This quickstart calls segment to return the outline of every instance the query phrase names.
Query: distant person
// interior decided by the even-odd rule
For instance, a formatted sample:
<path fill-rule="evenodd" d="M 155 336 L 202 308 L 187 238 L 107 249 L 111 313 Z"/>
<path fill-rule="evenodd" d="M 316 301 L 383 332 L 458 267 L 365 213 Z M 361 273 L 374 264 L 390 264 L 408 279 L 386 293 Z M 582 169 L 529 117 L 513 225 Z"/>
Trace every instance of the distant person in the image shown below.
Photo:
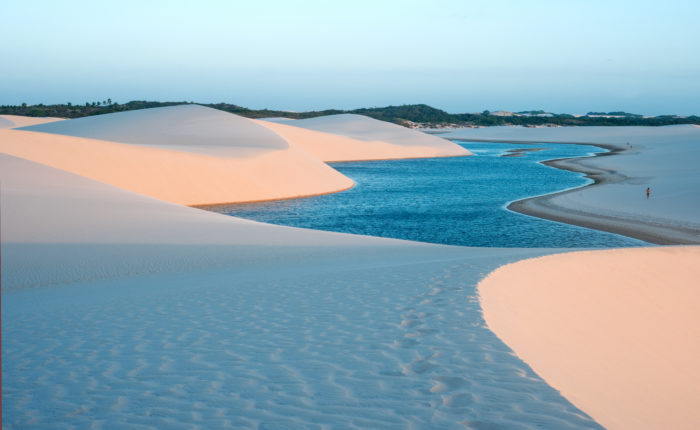
<path fill-rule="evenodd" d="M 650 196 L 650 189 L 649 186 L 646 190 L 646 196 L 648 200 Z"/>

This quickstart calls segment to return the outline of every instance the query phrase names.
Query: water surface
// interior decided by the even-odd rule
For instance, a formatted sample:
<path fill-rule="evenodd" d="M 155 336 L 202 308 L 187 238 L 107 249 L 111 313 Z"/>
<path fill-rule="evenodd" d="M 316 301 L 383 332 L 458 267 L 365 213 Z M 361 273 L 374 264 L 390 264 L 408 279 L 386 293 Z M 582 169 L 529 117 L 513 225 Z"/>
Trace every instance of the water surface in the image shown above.
<path fill-rule="evenodd" d="M 587 248 L 641 246 L 644 242 L 618 235 L 550 221 L 508 211 L 505 207 L 512 201 L 580 186 L 590 183 L 583 175 L 542 165 L 539 161 L 558 158 L 589 155 L 603 150 L 594 146 L 558 144 L 459 143 L 476 154 L 470 157 L 331 163 L 333 167 L 356 182 L 355 187 L 344 192 L 299 199 L 208 207 L 209 210 L 269 223 L 316 229 L 454 245 L 488 247 L 583 247 Z"/>

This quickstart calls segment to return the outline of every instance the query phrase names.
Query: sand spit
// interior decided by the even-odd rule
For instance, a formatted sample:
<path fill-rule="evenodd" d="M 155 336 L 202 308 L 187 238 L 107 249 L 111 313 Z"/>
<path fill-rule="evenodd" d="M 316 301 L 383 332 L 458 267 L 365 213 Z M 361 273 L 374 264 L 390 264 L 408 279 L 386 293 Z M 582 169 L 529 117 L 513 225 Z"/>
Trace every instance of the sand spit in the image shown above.
<path fill-rule="evenodd" d="M 180 106 L 125 112 L 51 123 L 15 130 L 0 130 L 0 152 L 32 160 L 152 197 L 184 205 L 219 204 L 299 197 L 341 191 L 354 185 L 351 180 L 269 130 L 247 119 L 223 112 L 195 105 Z M 89 138 L 75 136 L 94 136 Z"/>
<path fill-rule="evenodd" d="M 700 410 L 696 407 L 700 394 L 700 282 L 700 247 L 670 247 L 579 252 L 549 256 L 519 262 L 497 269 L 478 285 L 487 325 L 541 376 L 604 426 L 611 429 L 700 429 Z"/>
<path fill-rule="evenodd" d="M 271 118 L 259 123 L 277 132 L 291 142 L 326 162 L 435 157 L 447 157 L 473 155 L 469 151 L 450 141 L 390 123 L 359 115 L 349 114 L 342 114 L 299 120 Z"/>
<path fill-rule="evenodd" d="M 0 129 L 15 128 L 28 126 L 41 124 L 58 121 L 62 121 L 64 118 L 44 117 L 31 117 L 12 115 L 0 115 Z"/>
<path fill-rule="evenodd" d="M 615 155 L 548 162 L 557 167 L 587 173 L 600 184 L 546 196 L 528 199 L 512 204 L 509 208 L 516 211 L 549 219 L 617 233 L 660 244 L 700 244 L 700 175 L 696 167 L 700 162 L 700 128 L 686 125 L 659 127 L 565 127 L 534 129 L 518 127 L 499 127 L 457 130 L 443 135 L 450 138 L 527 143 L 543 142 L 566 143 L 584 143 L 606 147 L 615 151 Z M 650 198 L 646 199 L 645 190 L 651 188 Z"/>

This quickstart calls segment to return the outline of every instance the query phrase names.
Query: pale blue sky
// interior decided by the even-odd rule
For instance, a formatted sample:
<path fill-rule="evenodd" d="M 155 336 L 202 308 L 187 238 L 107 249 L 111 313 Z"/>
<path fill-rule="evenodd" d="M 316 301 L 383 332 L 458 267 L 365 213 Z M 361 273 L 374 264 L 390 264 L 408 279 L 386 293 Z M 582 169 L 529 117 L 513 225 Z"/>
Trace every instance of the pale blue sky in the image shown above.
<path fill-rule="evenodd" d="M 121 102 L 137 99 L 168 101 L 228 102 L 248 107 L 299 110 L 380 106 L 392 104 L 425 103 L 453 112 L 538 109 L 574 113 L 620 110 L 649 114 L 700 114 L 700 2 L 696 0 L 642 1 L 587 0 L 529 1 L 292 1 L 62 0 L 1 0 L 0 11 L 0 104 L 81 102 L 111 99 Z"/>

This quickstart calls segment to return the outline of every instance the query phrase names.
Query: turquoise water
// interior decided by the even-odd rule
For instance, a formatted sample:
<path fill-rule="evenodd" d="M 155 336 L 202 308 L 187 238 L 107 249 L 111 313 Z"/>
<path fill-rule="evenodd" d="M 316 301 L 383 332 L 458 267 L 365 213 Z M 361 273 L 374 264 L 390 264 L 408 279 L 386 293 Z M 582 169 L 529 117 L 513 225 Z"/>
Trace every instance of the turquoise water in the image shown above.
<path fill-rule="evenodd" d="M 489 247 L 575 247 L 596 248 L 646 245 L 638 240 L 599 231 L 544 220 L 508 211 L 505 207 L 511 201 L 580 186 L 590 182 L 579 174 L 548 167 L 537 162 L 542 160 L 587 155 L 604 150 L 590 146 L 557 144 L 523 145 L 500 143 L 467 143 L 463 145 L 476 155 L 471 157 L 333 163 L 332 166 L 356 182 L 355 187 L 344 192 L 300 199 L 209 207 L 207 209 L 222 213 L 269 223 L 316 229 L 455 245 Z M 524 148 L 542 150 L 522 152 L 520 156 L 506 156 L 510 151 Z"/>

